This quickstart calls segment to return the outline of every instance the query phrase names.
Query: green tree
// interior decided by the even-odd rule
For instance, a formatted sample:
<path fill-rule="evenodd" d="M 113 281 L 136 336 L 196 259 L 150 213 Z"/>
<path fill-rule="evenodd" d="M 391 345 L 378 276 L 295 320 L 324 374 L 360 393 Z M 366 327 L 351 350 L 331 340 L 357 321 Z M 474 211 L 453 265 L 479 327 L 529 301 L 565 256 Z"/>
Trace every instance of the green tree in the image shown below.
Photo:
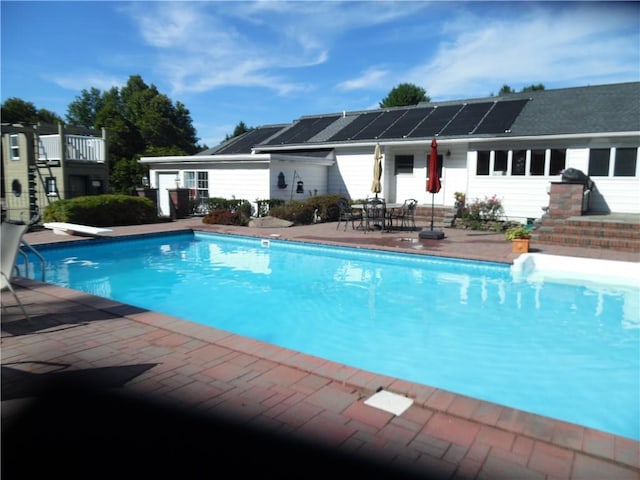
<path fill-rule="evenodd" d="M 83 126 L 87 128 L 96 128 L 96 119 L 97 113 L 105 106 L 105 99 L 102 92 L 93 86 L 90 90 L 82 90 L 80 95 L 74 101 L 70 103 L 67 109 L 66 119 L 69 124 L 79 126 Z"/>
<path fill-rule="evenodd" d="M 509 85 L 505 84 L 501 87 L 501 88 L 498 94 L 500 96 L 509 94 L 516 93 Z"/>
<path fill-rule="evenodd" d="M 115 192 L 123 193 L 132 190 L 140 184 L 136 179 L 140 172 L 132 164 L 142 153 L 159 149 L 168 149 L 182 155 L 194 154 L 200 149 L 189 111 L 181 102 L 173 103 L 167 96 L 160 93 L 155 85 L 147 85 L 140 75 L 131 75 L 123 88 L 112 87 L 108 92 L 102 92 L 96 88 L 85 90 L 70 104 L 67 113 L 67 120 L 74 125 L 90 126 L 97 129 L 105 126 L 109 136 L 109 162 L 111 173 L 110 185 Z"/>
<path fill-rule="evenodd" d="M 401 83 L 392 89 L 388 95 L 379 104 L 380 108 L 408 106 L 416 105 L 421 102 L 429 102 L 431 98 L 426 95 L 426 91 L 421 87 L 408 83 Z"/>
<path fill-rule="evenodd" d="M 226 141 L 232 138 L 234 138 L 245 133 L 254 129 L 253 127 L 247 127 L 245 123 L 241 120 L 236 126 L 232 134 L 231 135 L 227 134 L 225 137 L 224 141 Z"/>
<path fill-rule="evenodd" d="M 543 90 L 546 89 L 542 83 L 536 84 L 538 85 L 533 84 L 527 87 L 522 88 L 521 92 L 527 92 Z M 516 93 L 516 91 L 509 86 L 510 85 L 503 85 L 498 94 L 499 96 Z"/>
<path fill-rule="evenodd" d="M 541 83 L 540 83 L 536 85 L 533 84 L 527 87 L 522 88 L 522 92 L 540 91 L 545 89 L 544 85 Z"/>
<path fill-rule="evenodd" d="M 62 122 L 62 118 L 53 112 L 45 109 L 37 109 L 33 103 L 15 97 L 11 97 L 1 104 L 0 111 L 0 117 L 3 123 L 19 123 L 36 124 L 40 122 L 44 123 L 55 124 Z"/>

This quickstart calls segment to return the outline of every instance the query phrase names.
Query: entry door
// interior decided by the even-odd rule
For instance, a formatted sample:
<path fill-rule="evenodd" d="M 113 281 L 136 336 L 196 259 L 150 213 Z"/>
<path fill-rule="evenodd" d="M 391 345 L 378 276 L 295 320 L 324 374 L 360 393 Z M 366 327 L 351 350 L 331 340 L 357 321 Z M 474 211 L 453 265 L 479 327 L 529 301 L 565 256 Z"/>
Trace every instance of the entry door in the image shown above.
<path fill-rule="evenodd" d="M 158 193 L 159 215 L 168 217 L 171 215 L 170 206 L 170 200 L 169 189 L 176 189 L 176 173 L 160 173 L 158 176 Z"/>

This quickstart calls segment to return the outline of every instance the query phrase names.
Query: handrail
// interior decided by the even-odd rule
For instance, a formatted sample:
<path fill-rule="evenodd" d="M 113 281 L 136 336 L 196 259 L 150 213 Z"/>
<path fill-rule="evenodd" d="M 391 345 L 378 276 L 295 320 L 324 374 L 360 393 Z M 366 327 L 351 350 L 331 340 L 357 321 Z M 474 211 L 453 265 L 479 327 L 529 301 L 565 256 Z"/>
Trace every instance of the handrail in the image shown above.
<path fill-rule="evenodd" d="M 22 238 L 22 244 L 26 247 L 40 260 L 41 268 L 41 281 L 44 282 L 45 280 L 45 273 L 46 261 L 42 255 L 31 245 Z M 27 253 L 26 253 L 20 248 L 19 253 L 23 256 L 25 263 L 25 277 L 29 278 L 29 262 Z"/>

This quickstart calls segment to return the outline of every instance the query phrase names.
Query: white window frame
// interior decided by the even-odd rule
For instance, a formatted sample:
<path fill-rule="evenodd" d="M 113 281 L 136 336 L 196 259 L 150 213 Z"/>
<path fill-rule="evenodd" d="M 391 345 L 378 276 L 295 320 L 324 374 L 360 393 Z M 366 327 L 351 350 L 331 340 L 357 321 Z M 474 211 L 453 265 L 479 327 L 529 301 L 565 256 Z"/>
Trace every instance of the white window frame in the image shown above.
<path fill-rule="evenodd" d="M 16 161 L 20 160 L 20 154 L 19 135 L 17 134 L 11 134 L 10 137 L 10 150 L 11 154 L 10 157 L 12 161 Z"/>
<path fill-rule="evenodd" d="M 195 192 L 195 199 L 202 199 L 209 198 L 209 186 L 208 171 L 185 171 L 183 175 L 185 189 L 187 188 Z"/>
<path fill-rule="evenodd" d="M 46 177 L 45 179 L 45 183 L 46 195 L 51 197 L 52 196 L 58 196 L 57 186 L 57 182 L 56 177 Z"/>

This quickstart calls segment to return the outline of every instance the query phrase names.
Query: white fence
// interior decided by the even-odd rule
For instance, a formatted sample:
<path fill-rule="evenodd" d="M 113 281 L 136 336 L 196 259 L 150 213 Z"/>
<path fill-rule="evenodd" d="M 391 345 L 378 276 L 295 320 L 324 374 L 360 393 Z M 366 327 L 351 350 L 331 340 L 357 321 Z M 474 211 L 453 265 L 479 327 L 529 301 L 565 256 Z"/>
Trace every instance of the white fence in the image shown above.
<path fill-rule="evenodd" d="M 64 160 L 88 161 L 93 162 L 102 163 L 106 161 L 105 143 L 102 138 L 73 135 L 64 135 L 64 145 L 65 151 Z M 52 161 L 59 161 L 63 160 L 61 149 L 60 136 L 56 134 L 54 135 L 40 135 L 38 141 L 38 160 L 47 162 Z"/>

